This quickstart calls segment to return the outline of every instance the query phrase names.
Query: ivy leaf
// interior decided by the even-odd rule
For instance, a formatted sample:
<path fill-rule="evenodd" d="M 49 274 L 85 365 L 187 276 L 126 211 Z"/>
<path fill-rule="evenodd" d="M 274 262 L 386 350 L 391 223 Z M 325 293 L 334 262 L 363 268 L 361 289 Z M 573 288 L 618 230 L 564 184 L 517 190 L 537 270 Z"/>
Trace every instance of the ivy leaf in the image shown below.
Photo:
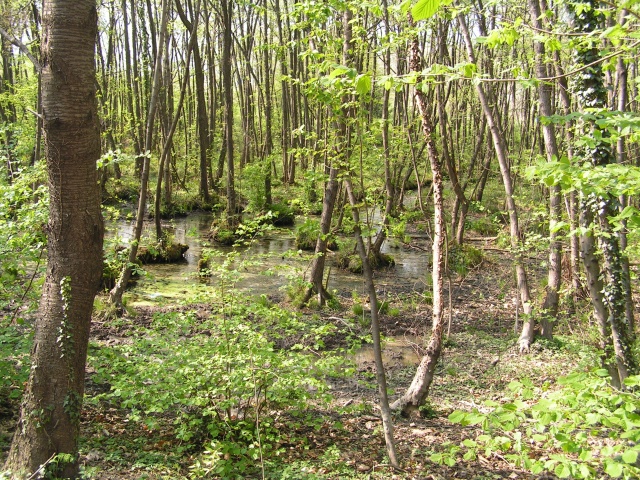
<path fill-rule="evenodd" d="M 412 7 L 411 12 L 414 21 L 426 20 L 432 17 L 437 11 L 441 3 L 441 0 L 420 0 Z"/>

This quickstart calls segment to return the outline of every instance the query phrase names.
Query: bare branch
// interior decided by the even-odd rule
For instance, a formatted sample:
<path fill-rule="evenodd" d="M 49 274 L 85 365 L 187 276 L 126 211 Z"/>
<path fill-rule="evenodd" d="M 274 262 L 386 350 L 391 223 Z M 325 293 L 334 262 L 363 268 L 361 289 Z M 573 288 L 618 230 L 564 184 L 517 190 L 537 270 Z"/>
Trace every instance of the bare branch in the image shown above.
<path fill-rule="evenodd" d="M 29 50 L 27 46 L 16 38 L 11 35 L 5 30 L 0 26 L 0 35 L 4 37 L 8 41 L 15 46 L 19 48 L 22 53 L 32 62 L 38 73 L 41 73 L 42 67 L 38 61 Z"/>

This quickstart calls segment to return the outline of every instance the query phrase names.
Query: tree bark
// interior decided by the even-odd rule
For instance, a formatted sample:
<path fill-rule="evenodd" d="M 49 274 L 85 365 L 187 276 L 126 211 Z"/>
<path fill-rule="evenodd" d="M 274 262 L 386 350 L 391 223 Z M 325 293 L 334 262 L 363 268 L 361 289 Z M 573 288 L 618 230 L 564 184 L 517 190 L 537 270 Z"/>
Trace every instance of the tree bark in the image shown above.
<path fill-rule="evenodd" d="M 122 297 L 132 274 L 132 266 L 136 261 L 139 244 L 141 238 L 146 207 L 147 192 L 149 180 L 150 160 L 155 120 L 162 77 L 162 59 L 166 35 L 169 12 L 169 0 L 162 0 L 162 13 L 160 29 L 160 35 L 153 79 L 153 86 L 150 99 L 145 138 L 145 150 L 146 154 L 143 161 L 140 190 L 134 234 L 130 247 L 127 261 L 115 286 L 110 292 L 110 302 L 118 308 L 122 308 Z"/>
<path fill-rule="evenodd" d="M 612 345 L 613 349 L 604 349 L 603 360 L 604 365 L 617 365 L 617 375 L 612 375 L 614 384 L 622 383 L 627 376 L 638 373 L 638 364 L 632 349 L 633 334 L 630 329 L 631 325 L 627 317 L 626 296 L 629 280 L 622 265 L 622 256 L 618 237 L 608 220 L 617 213 L 619 200 L 611 195 L 601 196 L 582 194 L 581 209 L 582 227 L 589 230 L 586 236 L 597 235 L 598 244 L 602 253 L 602 264 L 595 255 L 586 256 L 584 251 L 585 269 L 592 271 L 590 283 L 594 283 L 596 278 L 602 282 L 602 288 L 599 292 L 589 286 L 598 324 L 607 324 L 601 327 L 602 343 L 607 346 Z M 586 38 L 583 44 L 578 46 L 575 52 L 575 62 L 577 66 L 591 65 L 588 74 L 579 75 L 574 82 L 574 89 L 579 101 L 579 107 L 583 111 L 587 108 L 602 109 L 607 107 L 607 92 L 601 63 L 596 62 L 600 57 L 599 47 L 592 38 Z M 595 0 L 586 0 L 573 5 L 571 12 L 575 33 L 590 35 L 602 26 L 603 18 L 598 11 L 599 2 Z M 594 167 L 601 167 L 617 162 L 609 142 L 597 141 L 594 146 L 580 152 L 584 160 L 591 162 Z M 603 138 L 607 136 L 607 131 L 599 131 L 599 127 L 595 120 L 588 121 L 582 120 L 580 126 L 583 134 L 592 138 Z M 600 304 L 604 303 L 605 311 Z"/>
<path fill-rule="evenodd" d="M 54 477 L 73 478 L 78 474 L 78 440 L 84 385 L 84 375 L 93 301 L 101 279 L 103 230 L 96 162 L 100 155 L 100 137 L 95 86 L 95 46 L 97 31 L 97 14 L 95 1 L 90 0 L 45 0 L 43 12 L 42 81 L 45 151 L 49 175 L 50 215 L 48 230 L 48 266 L 36 324 L 30 375 L 23 398 L 20 418 L 5 467 L 17 478 L 22 474 L 44 477 L 45 472 Z"/>
<path fill-rule="evenodd" d="M 559 291 L 561 280 L 561 260 L 562 252 L 558 234 L 554 227 L 561 221 L 562 207 L 560 185 L 555 185 L 550 188 L 549 249 L 549 261 L 547 283 L 540 321 L 542 337 L 549 339 L 553 338 L 553 322 L 557 314 L 559 299 Z M 546 122 L 541 124 L 546 154 L 548 161 L 558 160 L 560 156 L 553 124 Z M 549 117 L 553 114 L 551 96 L 552 98 L 552 89 L 550 84 L 540 81 L 538 88 L 539 100 L 540 104 L 539 109 L 540 116 Z M 536 76 L 540 79 L 549 77 L 545 62 L 545 48 L 542 42 L 534 40 L 535 70 Z M 529 0 L 529 7 L 534 28 L 542 30 L 541 11 L 539 0 Z"/>
<path fill-rule="evenodd" d="M 398 399 L 392 404 L 392 408 L 400 410 L 404 415 L 415 414 L 426 399 L 434 376 L 435 370 L 442 348 L 442 340 L 444 328 L 444 319 L 443 315 L 444 305 L 443 291 L 444 259 L 444 248 L 446 236 L 446 227 L 444 217 L 444 186 L 441 163 L 433 137 L 433 130 L 431 114 L 426 95 L 418 86 L 414 93 L 417 105 L 422 121 L 422 127 L 432 172 L 432 183 L 434 206 L 434 226 L 432 252 L 433 259 L 432 272 L 433 304 L 432 317 L 432 332 L 425 354 L 420 363 L 410 386 L 403 396 Z M 417 35 L 411 41 L 409 52 L 409 62 L 411 70 L 415 72 L 422 71 L 421 55 Z M 410 25 L 414 23 L 409 16 Z"/>
<path fill-rule="evenodd" d="M 476 85 L 476 89 L 493 140 L 494 147 L 498 160 L 506 196 L 506 204 L 509 216 L 511 245 L 515 259 L 516 280 L 521 303 L 525 316 L 522 332 L 518 341 L 520 351 L 524 353 L 529 351 L 534 335 L 534 320 L 532 316 L 532 306 L 526 271 L 523 264 L 521 249 L 522 245 L 516 205 L 513 195 L 513 183 L 510 170 L 507 149 L 502 131 L 490 102 L 491 90 L 487 93 L 479 81 Z M 468 59 L 472 63 L 477 64 L 469 31 L 463 14 L 458 14 L 457 19 L 466 46 Z"/>
<path fill-rule="evenodd" d="M 234 163 L 234 140 L 233 136 L 234 116 L 231 63 L 232 35 L 233 2 L 229 0 L 221 0 L 223 31 L 222 73 L 225 103 L 224 107 L 225 117 L 225 135 L 226 151 L 227 183 L 226 187 L 227 195 L 227 228 L 234 229 L 239 223 L 236 201 Z"/>

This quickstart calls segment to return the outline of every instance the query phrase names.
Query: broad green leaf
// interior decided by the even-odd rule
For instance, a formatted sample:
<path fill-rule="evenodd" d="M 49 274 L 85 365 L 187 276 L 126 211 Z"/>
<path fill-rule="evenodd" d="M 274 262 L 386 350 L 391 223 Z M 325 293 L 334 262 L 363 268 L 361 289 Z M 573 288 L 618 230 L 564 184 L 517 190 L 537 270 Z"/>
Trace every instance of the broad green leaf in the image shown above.
<path fill-rule="evenodd" d="M 476 64 L 472 63 L 466 63 L 462 65 L 461 66 L 461 71 L 462 75 L 466 78 L 470 78 L 474 76 L 477 72 L 477 68 Z"/>
<path fill-rule="evenodd" d="M 639 386 L 640 384 L 640 375 L 636 375 L 634 376 L 630 376 L 625 379 L 624 382 L 626 386 Z"/>
<path fill-rule="evenodd" d="M 462 411 L 453 411 L 448 417 L 449 421 L 453 423 L 461 423 L 464 419 L 466 417 L 466 413 Z"/>
<path fill-rule="evenodd" d="M 362 74 L 357 77 L 356 84 L 356 92 L 361 95 L 369 93 L 371 90 L 372 85 L 371 82 L 371 78 L 369 74 Z"/>
<path fill-rule="evenodd" d="M 640 453 L 636 450 L 626 450 L 622 455 L 622 459 L 625 463 L 630 464 L 635 464 L 638 458 L 638 453 Z"/>
<path fill-rule="evenodd" d="M 420 0 L 412 7 L 411 12 L 414 21 L 419 21 L 428 19 L 432 17 L 437 11 L 441 3 L 441 0 Z"/>
<path fill-rule="evenodd" d="M 621 476 L 623 472 L 623 465 L 611 459 L 607 459 L 604 470 L 606 474 L 612 477 L 616 478 Z"/>
<path fill-rule="evenodd" d="M 559 478 L 567 478 L 571 476 L 571 470 L 568 465 L 562 463 L 560 464 L 559 464 L 555 467 L 554 472 Z"/>

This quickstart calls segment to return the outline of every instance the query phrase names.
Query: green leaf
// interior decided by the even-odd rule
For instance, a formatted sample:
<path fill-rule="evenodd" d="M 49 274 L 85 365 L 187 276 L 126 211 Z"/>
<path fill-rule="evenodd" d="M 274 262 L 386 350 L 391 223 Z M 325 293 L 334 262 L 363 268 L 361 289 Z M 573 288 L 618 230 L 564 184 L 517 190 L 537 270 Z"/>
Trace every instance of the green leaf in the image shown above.
<path fill-rule="evenodd" d="M 462 75 L 466 78 L 470 78 L 474 76 L 477 72 L 477 67 L 475 63 L 466 63 L 462 65 L 461 66 L 461 71 Z"/>
<path fill-rule="evenodd" d="M 571 471 L 568 465 L 564 464 L 560 463 L 562 464 L 559 464 L 555 467 L 554 472 L 559 478 L 567 478 L 571 476 Z"/>
<path fill-rule="evenodd" d="M 616 478 L 621 476 L 623 472 L 623 465 L 611 459 L 607 459 L 604 470 L 605 470 L 605 473 L 612 477 Z"/>
<path fill-rule="evenodd" d="M 418 21 L 425 20 L 430 18 L 436 13 L 438 9 L 441 4 L 441 0 L 420 0 L 412 7 L 411 12 L 414 21 Z"/>
<path fill-rule="evenodd" d="M 635 464 L 638 458 L 638 453 L 640 453 L 636 450 L 626 450 L 622 455 L 622 459 L 625 463 L 630 464 Z"/>
<path fill-rule="evenodd" d="M 371 78 L 369 74 L 362 74 L 358 76 L 356 82 L 356 92 L 361 95 L 366 94 L 370 92 L 372 87 Z"/>
<path fill-rule="evenodd" d="M 466 417 L 466 413 L 462 411 L 453 411 L 448 417 L 449 421 L 453 423 L 461 423 L 464 419 Z"/>

